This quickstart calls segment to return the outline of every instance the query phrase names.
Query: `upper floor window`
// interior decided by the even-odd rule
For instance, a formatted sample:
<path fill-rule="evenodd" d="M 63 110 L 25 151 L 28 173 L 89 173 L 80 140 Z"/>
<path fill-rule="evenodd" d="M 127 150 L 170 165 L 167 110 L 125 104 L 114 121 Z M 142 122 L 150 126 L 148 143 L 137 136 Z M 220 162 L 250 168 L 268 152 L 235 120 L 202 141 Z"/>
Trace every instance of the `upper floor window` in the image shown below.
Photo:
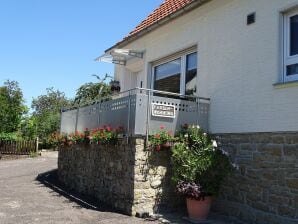
<path fill-rule="evenodd" d="M 195 95 L 197 87 L 196 88 L 197 82 L 197 52 L 190 52 L 177 56 L 176 58 L 169 60 L 165 60 L 161 63 L 153 67 L 153 88 L 156 90 L 176 93 L 182 95 Z"/>
<path fill-rule="evenodd" d="M 298 80 L 298 10 L 295 10 L 290 13 L 286 14 L 284 20 L 284 81 L 291 81 Z"/>

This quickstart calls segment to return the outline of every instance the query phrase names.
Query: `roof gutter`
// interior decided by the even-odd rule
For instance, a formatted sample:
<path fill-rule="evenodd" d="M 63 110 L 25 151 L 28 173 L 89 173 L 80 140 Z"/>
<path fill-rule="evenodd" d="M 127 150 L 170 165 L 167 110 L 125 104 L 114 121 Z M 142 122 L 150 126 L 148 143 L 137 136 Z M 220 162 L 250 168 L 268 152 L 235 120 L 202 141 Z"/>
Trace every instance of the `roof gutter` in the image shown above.
<path fill-rule="evenodd" d="M 212 0 L 196 0 L 191 3 L 185 6 L 173 13 L 167 16 L 153 24 L 142 30 L 130 36 L 129 36 L 118 43 L 114 45 L 105 51 L 105 54 L 115 48 L 121 48 L 132 42 L 137 39 L 151 32 L 161 26 L 166 24 L 171 21 L 175 19 L 204 4 Z"/>

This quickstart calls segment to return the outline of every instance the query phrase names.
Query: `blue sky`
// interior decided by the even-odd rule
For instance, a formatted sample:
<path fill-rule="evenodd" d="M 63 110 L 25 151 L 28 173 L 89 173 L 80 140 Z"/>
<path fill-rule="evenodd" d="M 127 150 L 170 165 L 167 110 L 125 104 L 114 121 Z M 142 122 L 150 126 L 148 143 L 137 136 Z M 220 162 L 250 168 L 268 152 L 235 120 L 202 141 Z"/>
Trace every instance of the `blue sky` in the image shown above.
<path fill-rule="evenodd" d="M 91 74 L 103 75 L 107 73 L 113 75 L 113 65 L 93 61 L 94 58 L 100 55 L 108 48 L 120 40 L 151 12 L 162 3 L 162 0 L 128 0 L 124 1 L 120 0 L 115 1 L 91 0 L 0 0 L 0 85 L 7 79 L 18 81 L 23 91 L 27 106 L 30 106 L 32 98 L 45 93 L 46 87 L 53 87 L 65 92 L 68 97 L 73 97 L 77 88 L 83 83 L 96 80 Z"/>

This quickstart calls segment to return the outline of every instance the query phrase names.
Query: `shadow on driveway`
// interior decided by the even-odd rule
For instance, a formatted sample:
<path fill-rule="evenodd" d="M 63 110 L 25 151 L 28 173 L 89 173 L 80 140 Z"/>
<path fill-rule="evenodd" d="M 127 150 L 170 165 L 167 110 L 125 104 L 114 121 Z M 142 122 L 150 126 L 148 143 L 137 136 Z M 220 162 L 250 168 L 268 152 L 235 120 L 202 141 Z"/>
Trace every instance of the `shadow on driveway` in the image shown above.
<path fill-rule="evenodd" d="M 69 201 L 74 202 L 78 205 L 78 208 L 82 208 L 89 209 L 101 212 L 114 212 L 123 214 L 118 210 L 114 209 L 107 205 L 93 198 L 79 193 L 67 188 L 63 183 L 59 182 L 58 178 L 57 169 L 56 169 L 40 174 L 36 177 L 36 181 L 40 182 L 40 183 L 49 188 L 61 196 L 62 196 L 68 199 Z"/>

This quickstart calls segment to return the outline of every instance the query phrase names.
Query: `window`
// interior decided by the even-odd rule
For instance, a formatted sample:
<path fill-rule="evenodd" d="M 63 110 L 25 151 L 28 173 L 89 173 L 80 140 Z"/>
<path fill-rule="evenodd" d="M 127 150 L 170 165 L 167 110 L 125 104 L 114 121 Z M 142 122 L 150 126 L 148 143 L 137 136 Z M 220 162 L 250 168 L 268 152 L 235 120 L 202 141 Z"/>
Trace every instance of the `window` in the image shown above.
<path fill-rule="evenodd" d="M 157 90 L 171 92 L 176 93 L 180 93 L 181 73 L 181 59 L 177 59 L 172 61 L 171 61 L 155 67 L 155 68 L 154 89 Z"/>
<path fill-rule="evenodd" d="M 197 53 L 193 53 L 186 56 L 186 66 L 185 85 L 185 95 L 194 95 L 196 92 L 196 86 L 197 78 L 196 80 L 197 74 Z"/>
<path fill-rule="evenodd" d="M 284 81 L 291 81 L 298 80 L 298 10 L 295 11 L 287 14 L 286 13 L 284 20 Z"/>
<path fill-rule="evenodd" d="M 194 95 L 196 92 L 197 86 L 196 88 L 197 76 L 197 53 L 195 52 L 180 55 L 174 59 L 162 62 L 162 63 L 152 67 L 154 72 L 153 79 L 153 87 L 155 90 L 171 92 L 176 93 L 183 95 Z"/>

